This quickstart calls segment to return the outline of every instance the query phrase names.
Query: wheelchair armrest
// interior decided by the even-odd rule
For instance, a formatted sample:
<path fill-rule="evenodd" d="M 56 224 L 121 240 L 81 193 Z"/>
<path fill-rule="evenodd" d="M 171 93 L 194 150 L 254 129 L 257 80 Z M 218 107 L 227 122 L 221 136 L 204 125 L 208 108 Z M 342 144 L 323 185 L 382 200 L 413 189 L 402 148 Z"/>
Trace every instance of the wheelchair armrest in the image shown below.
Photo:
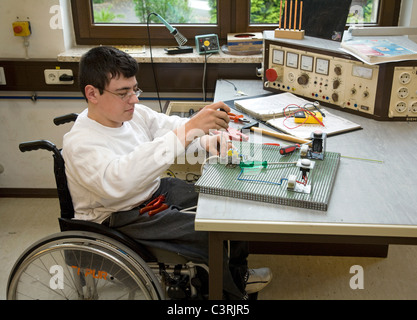
<path fill-rule="evenodd" d="M 71 113 L 69 114 L 57 117 L 53 119 L 54 124 L 57 126 L 67 123 L 75 121 L 77 119 L 78 115 L 77 113 Z"/>

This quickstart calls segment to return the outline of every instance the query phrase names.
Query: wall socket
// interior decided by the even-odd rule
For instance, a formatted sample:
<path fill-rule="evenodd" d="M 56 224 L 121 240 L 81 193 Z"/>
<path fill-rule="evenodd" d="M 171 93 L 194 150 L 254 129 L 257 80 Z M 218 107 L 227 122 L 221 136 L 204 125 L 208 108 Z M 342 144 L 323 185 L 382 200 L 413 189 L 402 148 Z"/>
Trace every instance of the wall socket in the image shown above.
<path fill-rule="evenodd" d="M 0 85 L 5 85 L 7 84 L 6 81 L 4 70 L 4 68 L 2 67 L 0 67 Z"/>
<path fill-rule="evenodd" d="M 45 69 L 44 72 L 45 80 L 46 84 L 51 85 L 70 85 L 74 84 L 73 70 L 69 69 Z"/>

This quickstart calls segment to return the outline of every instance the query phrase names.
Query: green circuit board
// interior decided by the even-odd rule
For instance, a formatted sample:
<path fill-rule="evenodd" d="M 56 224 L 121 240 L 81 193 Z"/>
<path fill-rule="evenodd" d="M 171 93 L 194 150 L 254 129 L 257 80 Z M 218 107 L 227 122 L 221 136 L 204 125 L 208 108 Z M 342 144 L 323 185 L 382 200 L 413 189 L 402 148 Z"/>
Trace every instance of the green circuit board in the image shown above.
<path fill-rule="evenodd" d="M 311 193 L 296 192 L 287 188 L 289 175 L 295 175 L 301 179 L 300 168 L 292 164 L 272 165 L 265 168 L 251 169 L 241 169 L 238 165 L 233 168 L 223 163 L 207 163 L 204 172 L 195 185 L 198 192 L 228 197 L 258 201 L 283 205 L 326 211 L 328 206 L 340 159 L 340 153 L 325 152 L 324 160 L 314 160 L 314 168 L 309 171 L 307 184 L 311 185 Z M 280 147 L 246 142 L 234 144 L 238 151 L 245 160 L 275 162 L 297 162 L 300 158 L 300 152 L 297 151 L 289 155 L 281 155 L 279 151 Z"/>

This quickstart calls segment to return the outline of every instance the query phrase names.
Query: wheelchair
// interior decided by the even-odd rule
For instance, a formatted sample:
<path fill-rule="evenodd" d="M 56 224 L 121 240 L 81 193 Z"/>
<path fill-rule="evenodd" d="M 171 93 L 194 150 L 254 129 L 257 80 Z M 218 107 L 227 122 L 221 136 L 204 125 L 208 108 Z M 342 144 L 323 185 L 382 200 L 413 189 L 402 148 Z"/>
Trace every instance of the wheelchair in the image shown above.
<path fill-rule="evenodd" d="M 101 224 L 74 219 L 74 210 L 66 179 L 64 160 L 59 149 L 47 139 L 20 143 L 19 148 L 23 152 L 41 149 L 52 152 L 54 160 L 54 171 L 60 207 L 59 225 L 61 232 L 46 237 L 33 244 L 22 253 L 11 270 L 7 287 L 7 300 L 125 300 L 206 299 L 208 295 L 208 269 L 207 265 L 195 264 L 172 252 L 143 246 L 120 232 Z M 53 119 L 56 125 L 75 121 L 78 115 L 74 113 Z"/>

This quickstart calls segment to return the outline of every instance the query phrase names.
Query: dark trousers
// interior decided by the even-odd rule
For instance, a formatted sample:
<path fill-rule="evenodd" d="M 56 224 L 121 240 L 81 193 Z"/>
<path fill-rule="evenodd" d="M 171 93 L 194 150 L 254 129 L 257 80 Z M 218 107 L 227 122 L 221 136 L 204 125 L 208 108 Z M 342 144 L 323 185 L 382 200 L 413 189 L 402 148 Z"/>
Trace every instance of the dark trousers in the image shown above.
<path fill-rule="evenodd" d="M 186 258 L 195 263 L 201 263 L 208 264 L 208 232 L 195 231 L 194 225 L 195 215 L 179 211 L 197 205 L 198 197 L 193 185 L 174 178 L 163 178 L 159 188 L 152 197 L 154 198 L 162 194 L 166 196 L 166 203 L 170 205 L 168 209 L 150 217 L 147 213 L 140 215 L 138 207 L 129 211 L 113 213 L 110 218 L 109 226 L 117 229 L 145 246 L 158 248 L 174 252 Z M 228 252 L 226 244 L 224 249 L 223 284 L 225 296 L 230 299 L 241 299 L 244 295 L 245 284 L 244 279 L 247 269 L 248 246 L 246 242 L 230 242 L 230 252 Z"/>

